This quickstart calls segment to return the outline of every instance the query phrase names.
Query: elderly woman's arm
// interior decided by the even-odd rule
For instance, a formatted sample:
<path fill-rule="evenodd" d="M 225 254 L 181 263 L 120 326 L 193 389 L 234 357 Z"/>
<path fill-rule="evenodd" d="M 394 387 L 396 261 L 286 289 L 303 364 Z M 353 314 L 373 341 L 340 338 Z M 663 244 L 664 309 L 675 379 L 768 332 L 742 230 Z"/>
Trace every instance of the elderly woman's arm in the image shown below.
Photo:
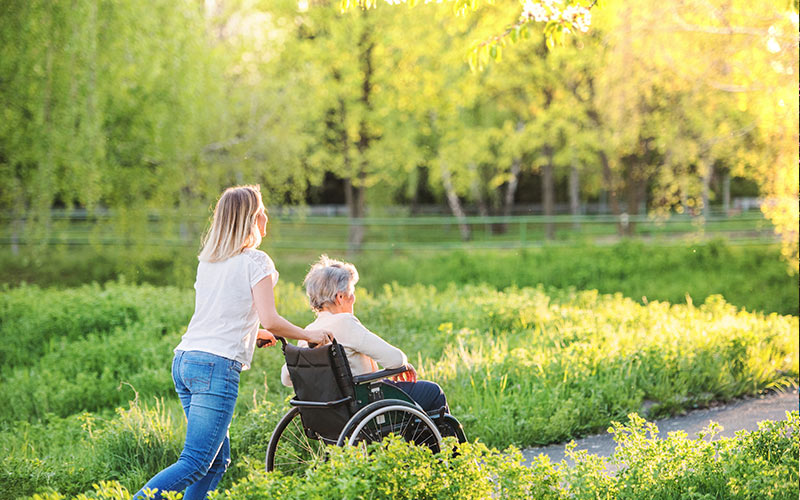
<path fill-rule="evenodd" d="M 350 333 L 350 338 L 353 339 L 351 347 L 355 350 L 372 358 L 382 367 L 388 369 L 401 367 L 408 364 L 407 358 L 404 352 L 386 341 L 363 326 L 359 320 L 352 314 L 342 315 L 342 321 L 346 322 L 346 327 Z"/>

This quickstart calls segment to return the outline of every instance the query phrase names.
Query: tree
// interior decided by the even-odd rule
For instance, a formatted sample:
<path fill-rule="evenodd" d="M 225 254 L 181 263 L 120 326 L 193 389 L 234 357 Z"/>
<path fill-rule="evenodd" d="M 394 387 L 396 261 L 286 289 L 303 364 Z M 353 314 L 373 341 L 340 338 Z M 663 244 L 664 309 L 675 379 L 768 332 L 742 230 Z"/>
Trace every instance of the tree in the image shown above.
<path fill-rule="evenodd" d="M 409 146 L 413 129 L 407 126 L 402 110 L 398 112 L 397 105 L 403 98 L 394 67 L 401 57 L 394 39 L 403 35 L 403 12 L 388 10 L 374 11 L 354 10 L 342 13 L 336 5 L 324 2 L 312 6 L 304 12 L 297 12 L 296 6 L 275 12 L 279 15 L 290 16 L 297 24 L 281 55 L 280 67 L 303 84 L 285 92 L 302 92 L 302 104 L 307 110 L 304 126 L 307 139 L 307 165 L 318 172 L 330 172 L 343 179 L 350 220 L 349 248 L 354 251 L 361 247 L 365 237 L 362 220 L 365 216 L 370 192 L 377 196 L 392 197 L 407 181 L 410 171 L 416 168 L 415 149 Z M 354 50 L 341 51 L 340 47 L 350 47 Z"/>
<path fill-rule="evenodd" d="M 693 202 L 707 212 L 710 200 L 709 184 L 715 168 L 724 168 L 737 175 L 757 180 L 766 201 L 762 208 L 784 241 L 784 253 L 797 270 L 797 165 L 798 123 L 796 77 L 798 71 L 797 12 L 771 2 L 711 2 L 686 0 L 669 4 L 651 3 L 634 10 L 625 2 L 605 4 L 602 13 L 613 17 L 607 19 L 597 18 L 596 26 L 604 25 L 610 39 L 611 60 L 603 66 L 604 102 L 610 105 L 609 123 L 617 135 L 640 129 L 639 137 L 651 137 L 651 149 L 659 165 L 650 180 L 657 180 L 656 197 L 664 207 Z M 630 102 L 651 102 L 648 114 L 641 115 L 642 108 L 630 108 Z"/>
<path fill-rule="evenodd" d="M 502 8 L 504 16 L 497 18 L 491 13 L 487 16 L 487 7 L 493 7 L 495 2 L 488 0 L 484 1 L 474 0 L 450 0 L 451 11 L 458 16 L 465 16 L 472 12 L 480 12 L 480 17 L 493 17 L 490 31 L 473 43 L 469 51 L 469 60 L 471 68 L 484 68 L 490 60 L 501 60 L 504 46 L 515 43 L 528 37 L 530 28 L 537 25 L 541 26 L 547 45 L 552 47 L 563 42 L 568 34 L 587 31 L 591 22 L 591 9 L 596 5 L 597 0 L 586 1 L 576 0 L 521 0 L 512 8 Z M 357 5 L 364 9 L 377 8 L 378 0 L 343 0 L 342 5 L 345 9 Z M 413 8 L 419 0 L 402 1 Z M 402 3 L 398 1 L 385 0 L 390 4 Z"/>
<path fill-rule="evenodd" d="M 0 126 L 0 208 L 11 211 L 16 235 L 24 232 L 46 242 L 52 206 L 94 209 L 100 206 L 113 207 L 131 215 L 108 227 L 125 235 L 135 226 L 144 234 L 147 221 L 142 215 L 144 208 L 180 205 L 184 169 L 193 164 L 205 138 L 206 124 L 214 122 L 201 104 L 214 101 L 213 60 L 206 57 L 204 19 L 198 5 L 161 1 L 148 3 L 95 1 L 70 4 L 36 1 L 8 1 L 0 24 L 2 100 L 6 114 Z"/>

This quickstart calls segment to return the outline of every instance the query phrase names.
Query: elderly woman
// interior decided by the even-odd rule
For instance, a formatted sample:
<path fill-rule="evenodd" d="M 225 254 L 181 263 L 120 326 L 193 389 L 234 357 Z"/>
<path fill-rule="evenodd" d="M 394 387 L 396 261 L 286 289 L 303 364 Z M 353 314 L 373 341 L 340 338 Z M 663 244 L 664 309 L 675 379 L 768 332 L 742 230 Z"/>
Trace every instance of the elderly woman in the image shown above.
<path fill-rule="evenodd" d="M 324 255 L 312 267 L 305 278 L 304 284 L 311 308 L 317 313 L 317 319 L 305 328 L 309 330 L 323 330 L 331 332 L 339 344 L 343 346 L 349 362 L 352 374 L 356 376 L 377 371 L 379 365 L 384 369 L 398 368 L 407 365 L 409 370 L 398 375 L 390 382 L 404 391 L 426 411 L 433 411 L 447 406 L 446 398 L 440 386 L 433 382 L 418 380 L 416 372 L 408 362 L 405 354 L 362 325 L 353 312 L 355 300 L 355 285 L 359 278 L 356 268 L 351 264 L 331 259 Z M 291 387 L 292 383 L 286 365 L 281 370 L 281 380 L 284 385 Z M 300 339 L 298 346 L 307 347 L 308 343 Z"/>

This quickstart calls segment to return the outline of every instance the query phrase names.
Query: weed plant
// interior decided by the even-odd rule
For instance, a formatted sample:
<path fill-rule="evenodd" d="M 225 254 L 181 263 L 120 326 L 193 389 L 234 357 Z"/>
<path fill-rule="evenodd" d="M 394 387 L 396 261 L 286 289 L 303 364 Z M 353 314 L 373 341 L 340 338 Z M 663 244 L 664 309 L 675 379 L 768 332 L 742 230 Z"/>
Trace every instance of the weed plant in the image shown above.
<path fill-rule="evenodd" d="M 701 304 L 640 303 L 618 294 L 525 287 L 501 290 L 488 285 L 434 287 L 393 284 L 372 293 L 359 289 L 356 311 L 364 324 L 407 352 L 422 377 L 442 384 L 455 415 L 464 423 L 468 436 L 492 446 L 545 444 L 599 430 L 650 403 L 650 418 L 767 389 L 798 385 L 798 317 L 746 312 L 713 295 Z M 170 358 L 192 312 L 193 294 L 186 290 L 115 283 L 60 290 L 28 286 L 6 289 L 0 298 L 3 313 L 0 332 L 7 363 L 0 374 L 0 472 L 4 482 L 0 498 L 17 498 L 53 487 L 65 494 L 77 494 L 101 479 L 116 479 L 130 491 L 176 457 L 183 439 L 183 416 L 170 380 Z M 261 469 L 269 435 L 283 412 L 291 392 L 277 383 L 282 358 L 279 348 L 257 350 L 251 371 L 244 373 L 231 433 L 234 464 L 222 482 L 223 489 Z M 282 281 L 276 290 L 279 312 L 300 325 L 313 319 L 300 288 Z M 115 409 L 136 396 L 140 402 L 123 411 Z M 125 313 L 110 312 L 117 303 Z"/>
<path fill-rule="evenodd" d="M 721 240 L 702 243 L 678 242 L 660 244 L 630 240 L 607 246 L 586 245 L 548 246 L 518 250 L 427 251 L 367 252 L 347 257 L 358 266 L 361 276 L 361 287 L 377 293 L 386 284 L 396 282 L 401 285 L 426 284 L 441 288 L 449 285 L 486 284 L 500 290 L 513 286 L 523 287 L 543 285 L 558 288 L 595 289 L 603 293 L 620 293 L 637 301 L 643 299 L 682 303 L 687 294 L 700 304 L 708 295 L 721 294 L 729 302 L 746 310 L 798 315 L 798 276 L 788 274 L 777 245 L 734 245 Z M 26 255 L 0 254 L 0 283 L 19 284 L 24 282 L 46 286 L 73 287 L 86 283 L 112 281 L 124 278 L 129 282 L 189 288 L 193 285 L 197 263 L 195 247 L 157 247 L 133 250 L 113 248 L 49 251 L 44 258 Z M 312 262 L 324 251 L 335 257 L 337 253 L 324 248 L 317 250 L 291 250 L 271 247 L 270 238 L 263 245 L 277 263 L 283 283 L 300 283 Z"/>
<path fill-rule="evenodd" d="M 632 413 L 626 425 L 615 423 L 612 428 L 618 445 L 616 454 L 609 460 L 567 446 L 568 456 L 576 462 L 572 468 L 563 461 L 555 465 L 542 455 L 526 468 L 519 452 L 512 447 L 500 452 L 477 442 L 460 445 L 456 457 L 448 450 L 434 456 L 427 448 L 410 445 L 395 437 L 371 445 L 367 454 L 357 447 L 331 448 L 328 459 L 303 476 L 284 477 L 278 473 L 252 472 L 248 477 L 229 488 L 211 495 L 213 500 L 253 500 L 266 498 L 282 500 L 363 498 L 400 500 L 451 499 L 475 500 L 488 498 L 557 500 L 564 499 L 642 499 L 668 500 L 689 498 L 702 499 L 795 499 L 798 493 L 798 440 L 800 436 L 800 419 L 795 411 L 783 421 L 765 423 L 755 432 L 740 431 L 734 438 L 714 439 L 716 430 L 713 425 L 694 439 L 680 432 L 671 433 L 664 439 L 658 438 L 656 427 Z M 129 490 L 115 482 L 101 482 L 90 494 L 73 497 L 77 500 L 102 499 L 130 500 Z M 34 495 L 34 500 L 63 500 L 69 497 L 57 492 Z M 615 474 L 608 474 L 604 468 L 610 462 L 620 467 Z"/>

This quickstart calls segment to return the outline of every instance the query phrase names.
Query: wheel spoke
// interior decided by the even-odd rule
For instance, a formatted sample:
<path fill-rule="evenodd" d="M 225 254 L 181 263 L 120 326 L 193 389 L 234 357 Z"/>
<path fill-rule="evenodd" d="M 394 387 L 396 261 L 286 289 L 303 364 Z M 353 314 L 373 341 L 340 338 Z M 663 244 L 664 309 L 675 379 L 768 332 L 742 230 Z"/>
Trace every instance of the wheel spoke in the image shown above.
<path fill-rule="evenodd" d="M 350 445 L 365 445 L 370 442 L 378 442 L 392 433 L 410 442 L 414 442 L 418 445 L 427 446 L 435 452 L 439 452 L 439 445 L 434 424 L 422 413 L 418 409 L 398 405 L 388 408 L 376 409 L 374 413 L 368 413 L 350 436 Z"/>
<path fill-rule="evenodd" d="M 283 426 L 272 451 L 272 470 L 278 470 L 286 474 L 294 474 L 303 471 L 311 464 L 323 457 L 325 452 L 323 443 L 312 439 L 306 434 L 301 422 L 299 412 L 295 412 L 287 423 Z"/>

